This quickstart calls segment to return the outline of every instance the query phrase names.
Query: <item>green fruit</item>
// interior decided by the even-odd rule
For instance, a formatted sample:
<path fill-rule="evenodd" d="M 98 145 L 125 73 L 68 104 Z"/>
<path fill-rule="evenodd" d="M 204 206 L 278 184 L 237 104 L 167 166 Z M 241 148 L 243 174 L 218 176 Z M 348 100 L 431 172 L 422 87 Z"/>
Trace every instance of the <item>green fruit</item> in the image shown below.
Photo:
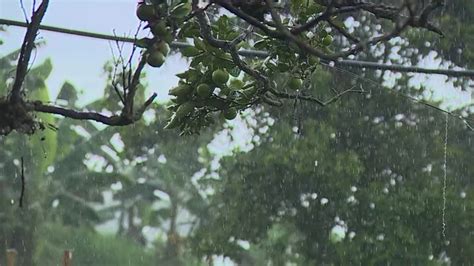
<path fill-rule="evenodd" d="M 168 55 L 168 54 L 170 50 L 169 46 L 166 42 L 162 41 L 161 41 L 156 44 L 155 44 L 154 48 L 158 51 L 165 55 L 165 56 Z"/>
<path fill-rule="evenodd" d="M 217 84 L 226 84 L 229 79 L 229 74 L 227 71 L 220 69 L 216 69 L 212 74 L 212 80 Z"/>
<path fill-rule="evenodd" d="M 164 36 L 169 32 L 166 26 L 166 22 L 165 21 L 161 21 L 151 27 L 151 32 L 152 32 L 154 36 L 156 36 L 160 37 L 160 38 Z"/>
<path fill-rule="evenodd" d="M 223 111 L 223 115 L 225 119 L 230 120 L 232 120 L 236 118 L 237 114 L 237 109 L 233 107 L 232 107 L 230 108 L 229 108 Z"/>
<path fill-rule="evenodd" d="M 169 44 L 171 44 L 173 40 L 173 36 L 171 32 L 170 31 L 166 31 L 168 32 L 162 36 L 160 36 L 160 40 L 162 40 Z"/>
<path fill-rule="evenodd" d="M 184 97 L 190 94 L 193 90 L 193 88 L 189 85 L 185 84 L 181 84 L 174 88 L 173 88 L 169 91 L 169 95 L 172 95 L 178 97 Z"/>
<path fill-rule="evenodd" d="M 291 89 L 296 90 L 300 89 L 303 83 L 303 81 L 301 79 L 297 78 L 291 78 L 288 83 L 288 87 Z"/>
<path fill-rule="evenodd" d="M 320 62 L 319 58 L 314 56 L 310 56 L 308 60 L 308 63 L 311 65 L 315 65 L 320 63 Z"/>
<path fill-rule="evenodd" d="M 245 84 L 244 83 L 242 80 L 238 79 L 234 79 L 230 81 L 229 87 L 234 90 L 239 90 L 243 88 Z"/>
<path fill-rule="evenodd" d="M 143 21 L 149 21 L 154 19 L 156 14 L 155 15 L 155 10 L 153 5 L 139 4 L 137 7 L 136 14 L 139 19 Z"/>
<path fill-rule="evenodd" d="M 325 46 L 328 46 L 332 44 L 333 40 L 333 37 L 330 35 L 325 36 L 322 40 L 322 44 Z"/>
<path fill-rule="evenodd" d="M 198 96 L 203 98 L 207 98 L 211 96 L 213 94 L 214 88 L 212 88 L 207 84 L 203 83 L 198 86 L 196 90 Z"/>
<path fill-rule="evenodd" d="M 323 29 L 319 32 L 319 36 L 322 38 L 326 37 L 326 35 L 327 37 L 329 33 L 324 29 Z"/>
<path fill-rule="evenodd" d="M 165 61 L 165 57 L 164 54 L 158 51 L 154 51 L 148 56 L 147 61 L 147 62 L 150 66 L 155 67 L 159 67 L 163 65 Z"/>

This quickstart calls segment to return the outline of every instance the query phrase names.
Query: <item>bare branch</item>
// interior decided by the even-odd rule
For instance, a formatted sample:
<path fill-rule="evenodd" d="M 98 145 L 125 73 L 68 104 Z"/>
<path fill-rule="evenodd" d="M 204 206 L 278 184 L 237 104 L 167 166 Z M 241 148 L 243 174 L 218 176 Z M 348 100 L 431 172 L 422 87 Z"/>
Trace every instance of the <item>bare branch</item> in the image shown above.
<path fill-rule="evenodd" d="M 249 15 L 232 5 L 229 1 L 225 0 L 214 0 L 214 4 L 215 3 L 224 8 L 235 15 L 248 23 L 253 26 L 261 30 L 266 34 L 271 37 L 277 38 L 281 38 L 283 36 L 279 32 L 271 30 L 260 21 L 254 17 Z"/>
<path fill-rule="evenodd" d="M 66 117 L 79 120 L 91 120 L 102 123 L 108 125 L 113 125 L 120 126 L 127 125 L 132 123 L 132 121 L 122 116 L 116 115 L 110 116 L 106 116 L 99 113 L 93 112 L 89 112 L 77 111 L 70 109 L 50 105 L 46 105 L 41 102 L 37 101 L 38 102 L 33 102 L 30 106 L 32 110 L 39 112 L 47 113 L 56 114 Z"/>
<path fill-rule="evenodd" d="M 365 93 L 365 91 L 361 89 L 357 90 L 353 89 L 356 87 L 352 87 L 348 89 L 336 94 L 336 95 L 330 98 L 329 100 L 325 101 L 319 99 L 313 96 L 305 95 L 299 93 L 297 94 L 292 94 L 281 92 L 274 92 L 275 95 L 280 98 L 293 99 L 298 100 L 302 100 L 312 102 L 324 107 L 336 101 L 346 94 L 351 93 Z"/>
<path fill-rule="evenodd" d="M 333 22 L 333 20 L 328 18 L 327 21 L 331 27 L 332 27 L 335 29 L 345 37 L 349 40 L 355 43 L 359 43 L 360 41 L 355 37 L 345 30 L 344 28 Z"/>
<path fill-rule="evenodd" d="M 125 104 L 123 110 L 123 111 L 126 115 L 130 117 L 133 116 L 134 110 L 134 98 L 138 87 L 141 74 L 146 64 L 146 59 L 147 53 L 143 53 L 139 63 L 132 77 L 130 84 L 128 84 L 127 93 L 125 97 Z"/>
<path fill-rule="evenodd" d="M 25 20 L 27 24 L 29 24 L 29 20 L 27 14 L 23 1 L 24 0 L 20 0 L 20 6 Z M 33 4 L 33 8 L 34 10 L 34 6 Z"/>

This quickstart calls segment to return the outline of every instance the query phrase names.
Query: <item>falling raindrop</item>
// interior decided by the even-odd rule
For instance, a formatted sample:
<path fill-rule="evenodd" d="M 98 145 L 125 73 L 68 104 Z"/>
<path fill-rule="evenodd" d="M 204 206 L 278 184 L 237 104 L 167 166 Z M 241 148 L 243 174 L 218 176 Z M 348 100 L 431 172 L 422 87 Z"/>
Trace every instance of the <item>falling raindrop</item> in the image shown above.
<path fill-rule="evenodd" d="M 390 181 L 390 185 L 395 186 L 396 182 L 394 179 L 391 179 Z"/>
<path fill-rule="evenodd" d="M 380 234 L 377 236 L 377 240 L 382 241 L 384 240 L 384 234 Z"/>
<path fill-rule="evenodd" d="M 328 203 L 330 201 L 326 198 L 322 198 L 320 202 L 321 202 L 321 205 L 324 205 Z"/>
<path fill-rule="evenodd" d="M 348 234 L 348 235 L 350 239 L 353 239 L 355 237 L 356 233 L 352 231 Z"/>
<path fill-rule="evenodd" d="M 448 132 L 448 119 L 449 117 L 447 112 L 445 115 L 445 124 L 444 153 L 443 174 L 443 184 L 442 195 L 443 199 L 442 216 L 442 233 L 443 239 L 446 239 L 446 217 L 445 219 L 446 211 L 446 192 L 447 184 L 446 186 L 447 178 L 447 152 Z"/>
<path fill-rule="evenodd" d="M 47 169 L 48 173 L 53 173 L 55 169 L 56 168 L 52 165 L 48 166 Z"/>

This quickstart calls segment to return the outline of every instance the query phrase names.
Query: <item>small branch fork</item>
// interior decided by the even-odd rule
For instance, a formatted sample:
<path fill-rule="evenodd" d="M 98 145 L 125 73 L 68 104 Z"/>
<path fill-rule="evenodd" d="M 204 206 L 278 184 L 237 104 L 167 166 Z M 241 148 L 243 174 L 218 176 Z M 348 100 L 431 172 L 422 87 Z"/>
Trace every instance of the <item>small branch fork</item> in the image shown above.
<path fill-rule="evenodd" d="M 149 97 L 140 108 L 135 108 L 134 101 L 136 92 L 139 86 L 141 74 L 146 64 L 147 53 L 143 53 L 137 66 L 133 72 L 132 61 L 136 47 L 134 46 L 130 57 L 126 63 L 124 59 L 119 63 L 123 65 L 122 95 L 118 90 L 113 83 L 113 85 L 123 104 L 123 108 L 118 115 L 107 116 L 96 112 L 80 111 L 65 108 L 46 104 L 39 101 L 25 101 L 23 98 L 23 86 L 27 73 L 32 51 L 35 47 L 35 40 L 42 20 L 46 12 L 50 0 L 43 0 L 37 9 L 33 11 L 31 19 L 28 23 L 27 30 L 21 48 L 16 71 L 15 79 L 10 93 L 7 104 L 18 107 L 10 109 L 14 112 L 19 110 L 32 111 L 55 114 L 74 119 L 83 120 L 91 120 L 109 125 L 118 126 L 122 126 L 130 124 L 140 119 L 144 111 L 153 101 L 157 97 L 156 93 Z M 10 128 L 3 134 L 7 134 L 14 129 L 24 132 L 19 128 Z M 38 128 L 34 124 L 30 128 Z M 122 54 L 122 49 L 118 51 Z M 135 34 L 135 39 L 137 38 L 137 34 Z M 28 132 L 33 134 L 33 131 Z"/>
<path fill-rule="evenodd" d="M 351 88 L 340 93 L 336 93 L 334 97 L 326 101 L 321 100 L 313 96 L 297 94 L 290 94 L 285 92 L 277 91 L 270 80 L 262 73 L 252 68 L 244 61 L 240 58 L 236 44 L 246 38 L 249 33 L 244 33 L 231 41 L 219 40 L 214 37 L 206 14 L 204 9 L 200 9 L 197 5 L 198 0 L 193 0 L 193 11 L 200 27 L 201 37 L 214 47 L 222 49 L 230 54 L 234 63 L 240 70 L 253 77 L 256 81 L 262 85 L 262 89 L 257 92 L 262 101 L 268 104 L 278 106 L 282 103 L 274 98 L 287 99 L 296 99 L 313 102 L 321 106 L 325 106 L 335 101 L 347 93 L 362 93 L 365 91 L 357 90 Z M 274 10 L 272 4 L 272 0 L 266 2 L 270 9 L 274 23 L 279 31 L 269 30 L 264 24 L 252 17 L 250 18 L 247 14 L 231 5 L 228 1 L 221 1 L 217 0 L 218 4 L 224 7 L 231 12 L 240 16 L 247 18 L 250 25 L 259 29 L 263 29 L 264 32 L 276 38 L 281 38 L 288 37 L 297 44 L 302 46 L 309 45 L 302 42 L 281 24 L 281 20 Z M 329 58 L 319 51 L 315 50 L 320 57 Z"/>

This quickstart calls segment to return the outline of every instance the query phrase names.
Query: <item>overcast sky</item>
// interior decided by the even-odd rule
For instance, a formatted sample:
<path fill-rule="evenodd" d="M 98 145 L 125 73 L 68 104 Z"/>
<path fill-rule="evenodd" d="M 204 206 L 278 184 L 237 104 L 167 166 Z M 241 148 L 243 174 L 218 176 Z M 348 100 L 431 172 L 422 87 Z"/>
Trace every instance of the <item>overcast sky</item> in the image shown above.
<path fill-rule="evenodd" d="M 44 31 L 40 31 L 40 39 L 46 41 L 46 45 L 39 49 L 35 60 L 35 64 L 43 63 L 46 58 L 51 58 L 53 63 L 53 71 L 47 83 L 54 99 L 64 81 L 70 81 L 79 89 L 83 91 L 80 103 L 86 103 L 101 95 L 105 86 L 105 79 L 102 68 L 105 62 L 112 58 L 110 45 L 115 46 L 113 42 Z M 139 22 L 135 15 L 136 0 L 55 0 L 50 2 L 49 7 L 43 21 L 43 25 L 48 25 L 107 34 L 113 34 L 114 29 L 117 35 L 133 36 L 138 26 Z M 169 57 L 163 68 L 147 68 L 149 88 L 148 95 L 157 91 L 160 100 L 166 99 L 167 91 L 170 87 L 176 84 L 178 80 L 174 75 L 185 70 L 186 62 L 180 57 Z M 20 47 L 25 33 L 25 28 L 9 26 L 6 32 L 0 32 L 0 39 L 4 40 L 4 45 L 0 46 L 0 56 L 8 53 Z M 0 18 L 24 21 L 24 17 L 20 7 L 20 0 L 0 0 Z M 25 5 L 30 13 L 31 0 L 24 0 Z M 132 46 L 128 45 L 125 50 L 130 50 Z"/>

